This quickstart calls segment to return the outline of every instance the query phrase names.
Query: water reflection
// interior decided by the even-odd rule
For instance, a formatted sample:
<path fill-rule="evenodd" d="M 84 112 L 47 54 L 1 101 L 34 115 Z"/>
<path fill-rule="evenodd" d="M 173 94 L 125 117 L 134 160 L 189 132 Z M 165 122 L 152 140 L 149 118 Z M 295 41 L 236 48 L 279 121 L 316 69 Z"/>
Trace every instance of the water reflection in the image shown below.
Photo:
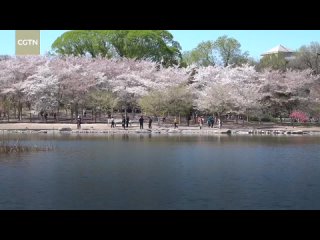
<path fill-rule="evenodd" d="M 3 137 L 13 142 L 17 137 L 26 144 L 53 144 L 57 149 L 52 152 L 0 155 L 0 209 L 320 209 L 320 185 L 319 181 L 320 159 L 319 149 L 320 137 L 308 136 L 233 136 L 224 135 L 210 136 L 157 135 L 149 134 L 132 135 L 128 134 L 120 135 L 67 135 L 57 134 L 53 136 L 49 134 L 21 135 L 11 134 Z"/>

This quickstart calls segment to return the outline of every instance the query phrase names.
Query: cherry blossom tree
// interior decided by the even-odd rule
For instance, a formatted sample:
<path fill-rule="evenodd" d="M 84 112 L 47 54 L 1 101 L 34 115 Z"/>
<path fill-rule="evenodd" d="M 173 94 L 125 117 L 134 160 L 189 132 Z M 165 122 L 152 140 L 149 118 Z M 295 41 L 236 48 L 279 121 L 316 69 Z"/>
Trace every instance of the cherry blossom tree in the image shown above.
<path fill-rule="evenodd" d="M 287 116 L 295 109 L 302 109 L 312 115 L 317 114 L 320 98 L 320 89 L 319 76 L 312 74 L 311 70 L 290 70 L 283 72 L 266 69 L 262 72 L 257 72 L 252 66 L 246 65 L 236 67 L 230 66 L 225 67 L 220 66 L 197 67 L 192 65 L 186 68 L 180 68 L 176 66 L 165 68 L 160 64 L 144 60 L 124 59 L 112 59 L 80 57 L 13 57 L 0 60 L 0 83 L 1 111 L 9 115 L 11 110 L 18 110 L 18 116 L 21 120 L 23 107 L 27 107 L 31 110 L 40 111 L 57 111 L 61 109 L 70 110 L 72 118 L 82 109 L 90 108 L 96 112 L 100 109 L 103 112 L 118 110 L 126 112 L 130 110 L 141 109 L 149 114 L 161 117 L 165 114 L 180 115 L 188 115 L 192 109 L 201 111 L 204 113 L 222 115 L 230 112 L 245 115 L 249 121 L 249 116 L 262 116 L 264 112 L 274 116 Z"/>
<path fill-rule="evenodd" d="M 215 113 L 219 116 L 227 112 L 233 112 L 239 114 L 246 114 L 248 117 L 248 111 L 259 108 L 258 100 L 259 80 L 259 76 L 252 66 L 246 65 L 240 67 L 225 67 L 219 66 L 198 68 L 191 85 L 198 97 L 196 103 L 199 109 L 211 114 Z"/>
<path fill-rule="evenodd" d="M 48 60 L 44 65 L 40 65 L 37 69 L 34 74 L 27 78 L 27 80 L 23 82 L 22 88 L 27 102 L 29 102 L 31 107 L 33 106 L 34 110 L 39 111 L 37 112 L 44 111 L 56 111 L 58 107 L 58 95 L 59 85 L 57 77 L 49 66 Z"/>
<path fill-rule="evenodd" d="M 95 70 L 101 74 L 96 86 L 111 91 L 117 95 L 120 109 L 126 111 L 129 109 L 134 109 L 139 107 L 138 101 L 144 96 L 149 94 L 151 91 L 168 89 L 178 85 L 187 81 L 186 69 L 175 67 L 164 68 L 160 65 L 156 63 L 147 61 L 136 61 L 131 59 L 113 60 L 97 59 L 99 60 L 95 60 Z"/>
<path fill-rule="evenodd" d="M 59 86 L 58 86 L 60 98 L 59 99 L 61 105 L 70 110 L 71 114 L 71 120 L 73 120 L 73 113 L 77 116 L 79 112 L 79 107 L 83 107 L 85 102 L 86 96 L 88 94 L 89 90 L 95 87 L 97 82 L 96 74 L 91 70 L 86 69 L 90 64 L 92 60 L 87 58 L 75 57 L 67 57 L 65 58 L 59 58 L 55 59 L 52 63 L 54 70 L 56 76 L 59 82 Z"/>
<path fill-rule="evenodd" d="M 306 109 L 307 109 L 309 114 L 313 117 L 320 119 L 320 75 L 318 75 L 318 79 L 311 84 L 309 90 L 310 88 L 310 95 L 308 103 Z"/>
<path fill-rule="evenodd" d="M 274 116 L 279 116 L 282 121 L 282 115 L 288 115 L 295 109 L 301 106 L 309 101 L 310 95 L 310 86 L 318 77 L 312 74 L 311 70 L 305 70 L 301 71 L 293 70 L 289 70 L 285 72 L 270 70 L 266 70 L 261 73 L 260 80 L 261 84 L 259 92 L 261 96 L 260 100 L 266 110 L 270 112 Z"/>
<path fill-rule="evenodd" d="M 4 97 L 5 95 L 6 100 L 11 102 L 10 106 L 13 106 L 15 114 L 16 116 L 16 108 L 18 111 L 18 119 L 21 120 L 22 118 L 22 112 L 23 104 L 27 104 L 27 103 L 23 89 L 24 89 L 25 83 L 29 77 L 33 75 L 37 66 L 42 65 L 46 60 L 42 57 L 16 57 L 12 58 L 0 61 L 1 69 L 0 74 L 1 90 L 0 94 Z"/>

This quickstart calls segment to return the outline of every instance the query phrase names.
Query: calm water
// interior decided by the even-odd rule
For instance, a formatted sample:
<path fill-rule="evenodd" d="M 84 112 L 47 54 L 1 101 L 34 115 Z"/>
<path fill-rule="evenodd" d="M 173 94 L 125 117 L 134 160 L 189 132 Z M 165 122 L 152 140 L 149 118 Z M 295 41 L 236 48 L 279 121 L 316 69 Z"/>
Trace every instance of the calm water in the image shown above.
<path fill-rule="evenodd" d="M 56 147 L 54 151 L 46 152 L 0 155 L 0 209 L 320 209 L 320 137 L 306 136 L 163 136 L 102 136 L 98 137 L 62 135 L 12 135 L 3 137 L 14 140 L 19 137 L 24 144 L 39 145 L 52 145 Z"/>

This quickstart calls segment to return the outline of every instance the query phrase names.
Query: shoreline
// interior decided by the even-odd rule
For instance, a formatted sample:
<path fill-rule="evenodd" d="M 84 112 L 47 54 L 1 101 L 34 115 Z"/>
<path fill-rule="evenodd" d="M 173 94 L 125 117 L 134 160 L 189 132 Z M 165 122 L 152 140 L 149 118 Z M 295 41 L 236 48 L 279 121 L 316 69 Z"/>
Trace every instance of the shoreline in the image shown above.
<path fill-rule="evenodd" d="M 213 128 L 204 127 L 200 130 L 198 126 L 181 126 L 175 129 L 172 127 L 168 127 L 153 125 L 153 129 L 148 129 L 146 124 L 144 129 L 140 130 L 139 126 L 131 126 L 127 129 L 123 129 L 122 127 L 111 128 L 109 124 L 82 124 L 81 129 L 77 129 L 76 124 L 60 123 L 49 124 L 47 123 L 7 123 L 3 124 L 0 124 L 0 132 L 7 133 L 25 133 L 46 133 L 91 134 L 157 134 L 159 135 L 166 134 L 198 135 L 214 135 L 218 134 L 243 135 L 298 135 L 320 135 L 320 127 L 310 127 L 296 126 L 298 127 L 280 126 L 275 125 L 271 127 L 265 126 L 260 126 L 260 128 L 248 126 L 239 126 L 231 125 L 224 126 L 220 129 L 216 126 Z"/>

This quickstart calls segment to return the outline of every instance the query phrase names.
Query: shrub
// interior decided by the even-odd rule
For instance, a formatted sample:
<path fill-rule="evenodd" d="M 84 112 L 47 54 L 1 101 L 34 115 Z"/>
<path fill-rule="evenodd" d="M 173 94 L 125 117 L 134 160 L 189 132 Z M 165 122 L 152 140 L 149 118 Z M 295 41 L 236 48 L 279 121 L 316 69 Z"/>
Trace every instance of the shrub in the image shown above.
<path fill-rule="evenodd" d="M 270 122 L 271 120 L 271 118 L 269 117 L 265 117 L 261 118 L 261 121 L 264 122 Z"/>
<path fill-rule="evenodd" d="M 309 118 L 306 113 L 305 113 L 301 111 L 294 111 L 290 114 L 290 118 L 294 120 L 297 120 L 298 122 L 302 122 L 304 123 L 308 121 L 309 119 Z"/>

